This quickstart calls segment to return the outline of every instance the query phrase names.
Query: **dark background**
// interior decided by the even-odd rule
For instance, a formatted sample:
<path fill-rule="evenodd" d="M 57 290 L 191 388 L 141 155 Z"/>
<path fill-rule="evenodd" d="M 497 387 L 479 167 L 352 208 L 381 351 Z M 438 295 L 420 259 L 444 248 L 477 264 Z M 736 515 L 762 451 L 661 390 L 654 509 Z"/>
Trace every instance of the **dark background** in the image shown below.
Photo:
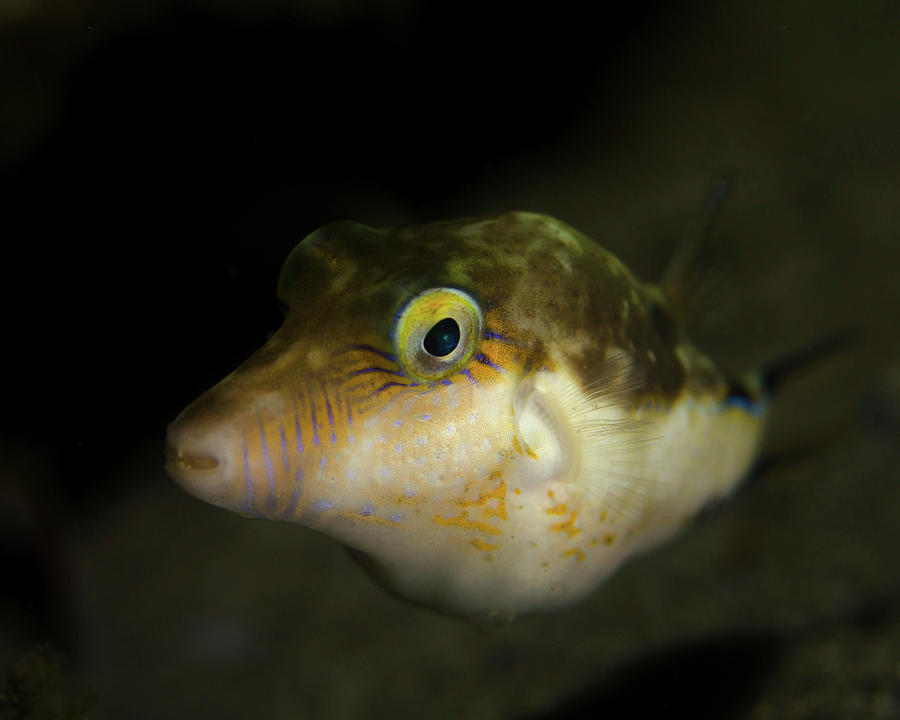
<path fill-rule="evenodd" d="M 8 587 L 0 597 L 0 659 L 21 686 L 22 657 L 59 655 L 63 669 L 18 703 L 77 703 L 94 694 L 104 717 L 353 717 L 391 713 L 478 717 L 653 711 L 687 707 L 699 717 L 900 717 L 900 635 L 897 437 L 900 409 L 897 271 L 900 254 L 900 11 L 891 3 L 622 3 L 598 14 L 573 1 L 532 9 L 516 3 L 214 2 L 51 1 L 37 6 L 18 0 L 0 7 L 0 200 L 5 310 L 0 545 Z M 646 277 L 656 277 L 675 242 L 699 224 L 704 193 L 722 173 L 735 176 L 734 188 L 708 248 L 712 291 L 695 336 L 726 368 L 745 369 L 847 325 L 858 330 L 854 347 L 801 377 L 778 398 L 769 450 L 787 458 L 757 479 L 730 505 L 667 549 L 631 564 L 581 607 L 487 631 L 399 604 L 371 585 L 336 545 L 302 528 L 246 521 L 200 504 L 177 490 L 161 470 L 164 427 L 184 405 L 246 358 L 280 322 L 273 289 L 281 260 L 304 235 L 330 219 L 406 224 L 517 208 L 549 212 L 589 233 Z"/>

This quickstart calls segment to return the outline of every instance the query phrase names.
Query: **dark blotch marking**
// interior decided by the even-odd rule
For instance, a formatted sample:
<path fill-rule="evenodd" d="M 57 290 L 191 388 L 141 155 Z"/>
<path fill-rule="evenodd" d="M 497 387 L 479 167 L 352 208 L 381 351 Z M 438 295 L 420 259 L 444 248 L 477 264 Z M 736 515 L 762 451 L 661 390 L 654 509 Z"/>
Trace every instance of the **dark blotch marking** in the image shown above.
<path fill-rule="evenodd" d="M 673 343 L 676 338 L 676 326 L 675 321 L 669 310 L 657 302 L 653 302 L 651 306 L 650 318 L 653 325 L 660 338 L 664 343 L 669 344 Z"/>

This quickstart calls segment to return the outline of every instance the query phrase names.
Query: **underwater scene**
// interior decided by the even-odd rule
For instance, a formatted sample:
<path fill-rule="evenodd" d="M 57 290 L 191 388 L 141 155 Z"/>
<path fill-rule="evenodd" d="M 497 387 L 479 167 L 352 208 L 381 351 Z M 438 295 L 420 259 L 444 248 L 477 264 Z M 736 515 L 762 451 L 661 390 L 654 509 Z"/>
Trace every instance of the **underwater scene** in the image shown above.
<path fill-rule="evenodd" d="M 311 718 L 401 717 L 515 719 L 688 716 L 699 718 L 900 718 L 900 82 L 900 7 L 885 3 L 627 3 L 599 14 L 576 2 L 531 9 L 517 4 L 266 0 L 260 2 L 53 0 L 0 6 L 0 205 L 3 209 L 6 383 L 0 440 L 0 549 L 6 581 L 0 595 L 0 719 Z"/>

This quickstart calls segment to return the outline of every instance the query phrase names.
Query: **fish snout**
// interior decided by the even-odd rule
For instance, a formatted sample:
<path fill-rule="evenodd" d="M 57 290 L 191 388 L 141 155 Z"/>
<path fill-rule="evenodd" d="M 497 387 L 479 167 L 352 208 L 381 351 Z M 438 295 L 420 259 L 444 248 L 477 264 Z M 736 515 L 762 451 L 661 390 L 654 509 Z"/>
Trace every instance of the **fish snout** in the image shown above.
<path fill-rule="evenodd" d="M 172 479 L 192 495 L 217 506 L 235 510 L 240 496 L 240 434 L 229 424 L 207 413 L 197 412 L 193 405 L 184 411 L 168 426 L 165 445 L 166 457 L 165 469 Z"/>

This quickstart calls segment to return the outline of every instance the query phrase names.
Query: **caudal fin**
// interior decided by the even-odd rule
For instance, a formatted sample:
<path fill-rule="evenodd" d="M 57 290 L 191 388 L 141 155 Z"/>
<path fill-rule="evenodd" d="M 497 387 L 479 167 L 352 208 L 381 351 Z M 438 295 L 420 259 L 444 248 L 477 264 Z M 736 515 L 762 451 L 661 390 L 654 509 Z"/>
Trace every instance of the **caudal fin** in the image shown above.
<path fill-rule="evenodd" d="M 787 379 L 799 372 L 808 369 L 814 364 L 835 353 L 846 349 L 855 343 L 858 339 L 858 333 L 856 329 L 851 327 L 846 327 L 828 334 L 808 346 L 784 355 L 764 365 L 759 372 L 763 389 L 766 394 L 770 396 L 776 393 Z"/>
<path fill-rule="evenodd" d="M 765 364 L 760 368 L 729 381 L 727 401 L 752 407 L 760 405 L 777 393 L 786 380 L 800 372 L 808 369 L 821 360 L 852 345 L 858 336 L 854 328 L 844 328 L 827 335 L 807 346 L 780 356 Z"/>

